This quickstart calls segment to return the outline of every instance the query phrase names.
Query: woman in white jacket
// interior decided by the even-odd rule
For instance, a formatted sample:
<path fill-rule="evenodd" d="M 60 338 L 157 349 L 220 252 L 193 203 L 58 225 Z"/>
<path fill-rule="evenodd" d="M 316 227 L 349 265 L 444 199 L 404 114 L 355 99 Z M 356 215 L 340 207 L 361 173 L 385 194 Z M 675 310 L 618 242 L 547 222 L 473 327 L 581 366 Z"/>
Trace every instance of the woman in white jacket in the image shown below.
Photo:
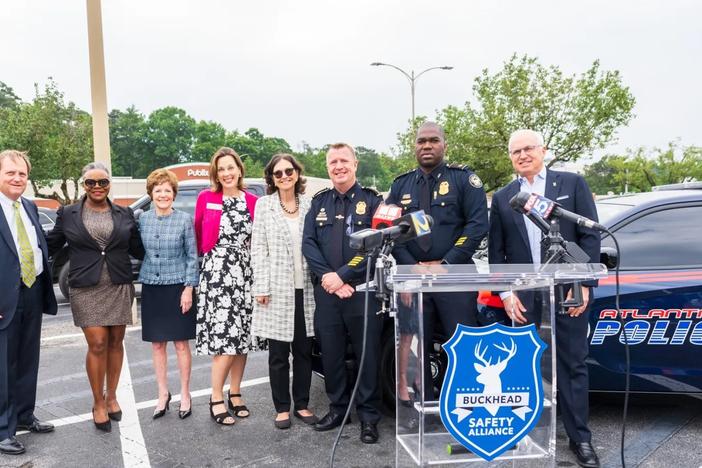
<path fill-rule="evenodd" d="M 304 220 L 310 206 L 310 199 L 304 195 L 305 180 L 302 176 L 303 167 L 289 154 L 275 154 L 263 171 L 269 195 L 259 199 L 256 206 L 252 236 L 253 292 L 256 299 L 254 308 L 252 334 L 269 339 L 269 374 L 273 401 L 277 413 L 274 424 L 277 429 L 288 429 L 291 425 L 290 413 L 291 403 L 289 380 L 289 354 L 293 358 L 292 400 L 294 404 L 293 415 L 307 424 L 314 424 L 318 418 L 308 409 L 309 391 L 311 380 L 311 361 L 314 303 L 313 290 L 307 265 L 301 250 L 301 244 Z"/>

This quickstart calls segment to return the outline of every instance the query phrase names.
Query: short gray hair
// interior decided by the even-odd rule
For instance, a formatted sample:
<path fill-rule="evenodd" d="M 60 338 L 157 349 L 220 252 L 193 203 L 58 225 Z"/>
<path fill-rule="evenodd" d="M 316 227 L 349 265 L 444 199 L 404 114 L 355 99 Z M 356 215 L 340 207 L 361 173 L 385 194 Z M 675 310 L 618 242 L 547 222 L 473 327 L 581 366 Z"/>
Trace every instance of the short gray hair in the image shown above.
<path fill-rule="evenodd" d="M 508 144 L 508 151 L 511 151 L 511 145 L 514 139 L 520 136 L 526 135 L 531 136 L 535 138 L 538 146 L 544 146 L 544 140 L 543 135 L 539 132 L 529 129 L 519 129 L 511 133 Z"/>
<path fill-rule="evenodd" d="M 105 171 L 107 173 L 108 177 L 110 176 L 110 172 L 109 170 L 104 163 L 100 162 L 90 162 L 83 167 L 81 171 L 81 177 L 84 177 L 85 175 L 88 171 L 96 169 Z"/>

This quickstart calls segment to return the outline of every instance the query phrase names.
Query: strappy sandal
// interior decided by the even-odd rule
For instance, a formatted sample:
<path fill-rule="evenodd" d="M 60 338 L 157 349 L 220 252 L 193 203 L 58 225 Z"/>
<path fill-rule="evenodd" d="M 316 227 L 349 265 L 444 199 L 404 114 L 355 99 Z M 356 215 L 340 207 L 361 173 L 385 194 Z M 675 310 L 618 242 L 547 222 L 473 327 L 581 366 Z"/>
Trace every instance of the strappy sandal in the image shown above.
<path fill-rule="evenodd" d="M 250 416 L 250 412 L 246 405 L 233 405 L 231 398 L 241 398 L 242 395 L 239 393 L 233 394 L 229 391 L 228 398 L 228 405 L 230 409 L 236 417 L 241 418 L 246 418 Z M 241 414 L 244 413 L 246 414 Z"/>
<path fill-rule="evenodd" d="M 236 421 L 231 416 L 227 411 L 221 413 L 215 414 L 212 408 L 218 405 L 224 405 L 224 400 L 213 402 L 210 400 L 209 404 L 210 406 L 210 414 L 212 419 L 218 424 L 227 426 L 234 425 Z M 226 422 L 227 417 L 233 420 L 230 422 Z"/>

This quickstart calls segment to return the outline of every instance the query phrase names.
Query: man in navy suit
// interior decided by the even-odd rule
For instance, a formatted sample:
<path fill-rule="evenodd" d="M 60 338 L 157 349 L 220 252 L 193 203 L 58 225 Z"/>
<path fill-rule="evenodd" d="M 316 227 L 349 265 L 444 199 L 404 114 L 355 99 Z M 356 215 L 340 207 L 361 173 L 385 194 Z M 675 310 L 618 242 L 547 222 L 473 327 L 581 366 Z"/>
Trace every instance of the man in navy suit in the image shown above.
<path fill-rule="evenodd" d="M 21 196 L 26 188 L 31 165 L 25 153 L 13 150 L 0 151 L 0 252 L 0 270 L 4 274 L 0 286 L 0 453 L 16 455 L 26 452 L 23 444 L 15 438 L 17 429 L 40 433 L 51 432 L 55 428 L 52 424 L 39 421 L 34 415 L 39 360 L 42 313 L 57 314 L 57 308 L 48 261 L 47 247 L 35 204 Z"/>
<path fill-rule="evenodd" d="M 593 220 L 597 220 L 597 214 L 592 194 L 584 178 L 577 174 L 548 170 L 544 165 L 544 159 L 547 149 L 540 134 L 531 130 L 518 130 L 511 135 L 508 148 L 512 164 L 518 176 L 515 180 L 495 193 L 492 199 L 490 214 L 489 247 L 489 260 L 491 264 L 542 264 L 541 231 L 522 214 L 515 211 L 509 204 L 509 200 L 520 191 L 535 193 L 558 202 L 563 208 Z M 582 284 L 583 304 L 578 307 L 570 307 L 565 314 L 556 314 L 556 331 L 558 404 L 566 431 L 570 439 L 569 446 L 575 454 L 580 465 L 586 467 L 599 467 L 599 460 L 591 442 L 591 433 L 588 427 L 589 406 L 588 401 L 589 386 L 587 365 L 585 361 L 588 354 L 588 307 L 595 282 L 587 282 Z M 526 292 L 513 293 L 501 293 L 507 315 L 517 324 L 541 323 L 541 296 Z M 575 242 L 590 256 L 590 262 L 599 263 L 600 237 L 598 233 L 567 220 L 560 220 L 560 232 L 565 240 Z M 573 296 L 570 289 L 567 293 L 567 300 Z"/>

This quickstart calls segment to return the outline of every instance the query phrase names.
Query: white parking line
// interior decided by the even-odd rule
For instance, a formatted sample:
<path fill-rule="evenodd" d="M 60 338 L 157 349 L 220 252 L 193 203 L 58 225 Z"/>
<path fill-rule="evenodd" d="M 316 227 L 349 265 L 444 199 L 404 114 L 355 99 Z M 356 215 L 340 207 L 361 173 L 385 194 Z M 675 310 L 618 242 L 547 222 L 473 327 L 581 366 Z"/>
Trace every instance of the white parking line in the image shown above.
<path fill-rule="evenodd" d="M 121 447 L 123 459 L 123 466 L 128 467 L 137 467 L 150 468 L 149 458 L 141 429 L 129 367 L 128 358 L 125 350 L 119 384 L 117 390 L 117 397 L 123 413 L 122 419 L 119 423 Z"/>

